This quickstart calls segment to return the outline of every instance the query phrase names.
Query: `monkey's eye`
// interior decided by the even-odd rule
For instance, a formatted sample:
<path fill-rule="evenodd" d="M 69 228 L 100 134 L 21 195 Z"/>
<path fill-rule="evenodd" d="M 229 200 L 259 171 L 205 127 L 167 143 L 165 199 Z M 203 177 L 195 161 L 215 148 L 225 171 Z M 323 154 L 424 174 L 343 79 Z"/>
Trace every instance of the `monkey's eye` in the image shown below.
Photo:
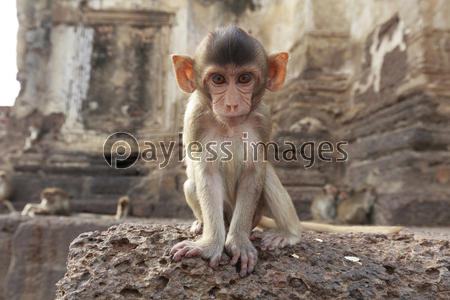
<path fill-rule="evenodd" d="M 241 83 L 245 84 L 246 83 L 250 82 L 251 78 L 252 77 L 248 74 L 242 74 L 244 75 L 240 75 L 238 79 L 238 82 Z"/>
<path fill-rule="evenodd" d="M 220 75 L 215 75 L 212 77 L 212 81 L 216 84 L 221 84 L 225 83 L 225 80 L 224 76 Z"/>

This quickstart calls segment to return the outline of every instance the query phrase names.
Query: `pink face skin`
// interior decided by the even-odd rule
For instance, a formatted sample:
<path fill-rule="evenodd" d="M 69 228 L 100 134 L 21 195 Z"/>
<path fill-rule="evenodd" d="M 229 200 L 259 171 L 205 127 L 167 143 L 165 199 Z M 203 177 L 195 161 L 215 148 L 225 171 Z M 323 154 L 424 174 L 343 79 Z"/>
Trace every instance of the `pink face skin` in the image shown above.
<path fill-rule="evenodd" d="M 213 111 L 221 122 L 231 127 L 237 126 L 243 122 L 251 109 L 252 96 L 255 88 L 258 84 L 260 79 L 258 70 L 252 67 L 236 67 L 228 66 L 224 68 L 212 66 L 206 69 L 203 83 L 208 89 L 211 95 Z"/>
<path fill-rule="evenodd" d="M 336 196 L 338 192 L 338 191 L 337 187 L 334 186 L 330 184 L 327 184 L 324 188 L 325 193 L 331 195 Z"/>

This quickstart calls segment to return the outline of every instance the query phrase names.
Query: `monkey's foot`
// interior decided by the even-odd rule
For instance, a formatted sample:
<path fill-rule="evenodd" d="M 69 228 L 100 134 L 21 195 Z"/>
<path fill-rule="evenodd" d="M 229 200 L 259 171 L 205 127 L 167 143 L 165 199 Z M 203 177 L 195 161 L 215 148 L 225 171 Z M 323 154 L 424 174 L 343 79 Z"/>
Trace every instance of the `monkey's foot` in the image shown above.
<path fill-rule="evenodd" d="M 208 242 L 201 240 L 194 242 L 188 241 L 184 241 L 177 244 L 171 249 L 170 255 L 173 255 L 173 260 L 178 261 L 184 256 L 189 257 L 200 256 L 204 259 L 209 259 L 210 261 L 209 266 L 212 268 L 216 267 L 219 263 L 220 258 L 223 251 L 223 247 L 220 242 L 214 242 L 216 241 Z"/>
<path fill-rule="evenodd" d="M 261 250 L 264 251 L 268 250 L 271 251 L 275 250 L 277 247 L 282 248 L 288 245 L 293 245 L 299 242 L 301 239 L 300 233 L 297 235 L 273 229 L 265 231 L 254 231 L 251 235 L 249 240 L 262 239 L 262 243 Z"/>
<path fill-rule="evenodd" d="M 248 238 L 249 237 L 233 238 L 232 236 L 228 236 L 225 244 L 225 248 L 228 254 L 232 257 L 230 263 L 232 265 L 236 265 L 240 258 L 240 270 L 239 274 L 242 278 L 253 272 L 258 259 L 257 251 Z"/>
<path fill-rule="evenodd" d="M 203 230 L 203 222 L 202 222 L 198 220 L 197 220 L 193 222 L 191 226 L 190 231 L 197 234 L 201 234 Z"/>

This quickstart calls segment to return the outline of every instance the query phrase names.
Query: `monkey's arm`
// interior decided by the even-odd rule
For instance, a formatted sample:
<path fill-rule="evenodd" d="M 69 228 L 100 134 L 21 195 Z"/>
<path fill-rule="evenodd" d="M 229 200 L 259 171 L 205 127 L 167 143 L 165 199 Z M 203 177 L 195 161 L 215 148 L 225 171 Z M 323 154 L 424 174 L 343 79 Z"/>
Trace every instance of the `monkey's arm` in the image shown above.
<path fill-rule="evenodd" d="M 180 260 L 182 256 L 192 257 L 198 255 L 206 259 L 210 259 L 209 267 L 214 267 L 218 265 L 222 253 L 225 240 L 225 230 L 223 213 L 224 199 L 224 189 L 222 180 L 218 171 L 209 169 L 211 167 L 203 163 L 199 163 L 195 165 L 195 181 L 198 199 L 199 201 L 203 219 L 203 234 L 200 240 L 194 242 L 186 241 L 179 243 L 172 248 L 171 252 L 175 261 Z"/>
<path fill-rule="evenodd" d="M 36 204 L 28 203 L 24 208 L 21 214 L 23 215 L 34 216 L 35 214 L 42 215 L 46 215 L 50 214 L 50 213 L 49 209 L 45 206 L 41 204 Z"/>
<path fill-rule="evenodd" d="M 256 164 L 254 163 L 250 164 L 238 186 L 236 201 L 236 206 L 231 221 L 229 232 L 226 239 L 225 248 L 232 257 L 230 264 L 235 265 L 240 258 L 241 264 L 240 276 L 244 278 L 247 273 L 252 273 L 257 262 L 257 251 L 249 240 L 249 236 L 251 232 L 253 219 L 264 183 L 265 171 L 265 164 L 260 162 Z"/>

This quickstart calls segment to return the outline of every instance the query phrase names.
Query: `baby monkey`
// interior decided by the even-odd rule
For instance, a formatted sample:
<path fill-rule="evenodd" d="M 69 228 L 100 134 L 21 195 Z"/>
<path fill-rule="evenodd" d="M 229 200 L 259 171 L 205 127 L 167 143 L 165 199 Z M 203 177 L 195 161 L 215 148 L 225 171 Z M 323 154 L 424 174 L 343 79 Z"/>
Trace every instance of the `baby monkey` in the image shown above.
<path fill-rule="evenodd" d="M 261 251 L 297 244 L 301 239 L 301 228 L 323 231 L 342 231 L 342 228 L 325 224 L 300 223 L 290 196 L 282 185 L 271 164 L 267 162 L 265 151 L 254 151 L 255 145 L 266 145 L 270 142 L 271 120 L 269 108 L 261 101 L 266 90 L 274 92 L 280 89 L 284 84 L 289 53 L 279 52 L 268 55 L 260 42 L 237 26 L 229 26 L 212 32 L 201 42 L 193 58 L 185 55 L 173 55 L 172 59 L 178 84 L 183 91 L 191 93 L 184 117 L 183 142 L 186 148 L 186 167 L 187 179 L 184 185 L 185 198 L 197 219 L 192 228 L 194 232 L 203 232 L 198 241 L 184 241 L 177 244 L 171 250 L 174 262 L 184 257 L 200 256 L 209 260 L 209 267 L 216 267 L 224 250 L 231 256 L 230 265 L 239 264 L 241 277 L 253 272 L 258 256 L 251 240 L 262 239 Z M 269 230 L 252 232 L 255 226 Z M 228 231 L 224 223 L 229 223 Z"/>
<path fill-rule="evenodd" d="M 360 190 L 350 194 L 350 196 L 342 201 L 339 206 L 337 213 L 339 221 L 349 224 L 369 224 L 369 216 L 373 206 L 375 200 L 377 196 L 377 191 L 373 186 L 366 184 Z M 345 197 L 343 194 L 341 197 Z"/>
<path fill-rule="evenodd" d="M 25 206 L 21 214 L 30 216 L 41 215 L 59 215 L 68 216 L 72 214 L 73 208 L 71 199 L 64 190 L 57 188 L 45 188 L 41 193 L 41 204 L 34 204 L 30 203 Z"/>
<path fill-rule="evenodd" d="M 0 170 L 0 202 L 4 204 L 8 209 L 11 212 L 15 212 L 15 210 L 12 204 L 9 200 L 12 196 L 14 192 L 14 188 L 13 183 L 10 177 L 6 171 Z"/>
<path fill-rule="evenodd" d="M 313 220 L 317 221 L 332 222 L 336 219 L 336 197 L 339 189 L 335 186 L 330 184 L 326 184 L 323 189 L 322 193 L 315 197 L 311 205 L 311 212 Z"/>

